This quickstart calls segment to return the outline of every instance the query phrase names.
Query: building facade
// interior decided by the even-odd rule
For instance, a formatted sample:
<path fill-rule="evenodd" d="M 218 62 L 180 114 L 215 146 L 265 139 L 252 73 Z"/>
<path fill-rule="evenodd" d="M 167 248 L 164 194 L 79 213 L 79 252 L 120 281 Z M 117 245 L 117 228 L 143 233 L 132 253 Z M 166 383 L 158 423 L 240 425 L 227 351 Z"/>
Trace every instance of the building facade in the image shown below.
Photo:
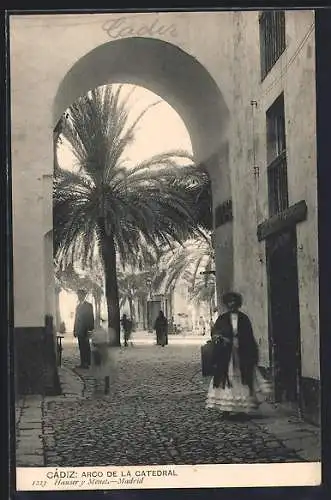
<path fill-rule="evenodd" d="M 13 220 L 14 324 L 18 372 L 24 372 L 30 390 L 42 390 L 42 376 L 37 388 L 34 383 L 42 354 L 36 347 L 40 345 L 45 327 L 45 315 L 55 315 L 52 236 L 53 131 L 61 116 L 74 100 L 96 86 L 108 83 L 128 83 L 141 85 L 161 96 L 180 114 L 189 132 L 196 161 L 206 164 L 212 181 L 215 233 L 217 295 L 233 287 L 244 295 L 244 308 L 251 316 L 260 348 L 260 364 L 271 372 L 275 385 L 275 399 L 301 408 L 307 417 L 316 420 L 318 416 L 319 386 L 318 261 L 317 234 L 317 198 L 314 11 L 263 12 L 237 12 L 163 13 L 71 15 L 13 15 L 10 19 L 11 135 Z M 35 361 L 34 376 L 31 370 L 31 359 Z M 20 355 L 23 344 L 25 356 Z"/>
<path fill-rule="evenodd" d="M 231 169 L 234 235 L 234 284 L 243 294 L 247 311 L 251 311 L 260 346 L 261 363 L 270 368 L 275 386 L 275 400 L 297 404 L 306 416 L 316 421 L 318 417 L 319 397 L 318 249 L 317 244 L 317 185 L 314 14 L 310 12 L 266 12 L 257 15 L 254 22 L 242 13 L 235 13 L 238 39 L 234 46 L 236 64 L 233 65 L 234 98 L 231 124 L 232 128 Z"/>

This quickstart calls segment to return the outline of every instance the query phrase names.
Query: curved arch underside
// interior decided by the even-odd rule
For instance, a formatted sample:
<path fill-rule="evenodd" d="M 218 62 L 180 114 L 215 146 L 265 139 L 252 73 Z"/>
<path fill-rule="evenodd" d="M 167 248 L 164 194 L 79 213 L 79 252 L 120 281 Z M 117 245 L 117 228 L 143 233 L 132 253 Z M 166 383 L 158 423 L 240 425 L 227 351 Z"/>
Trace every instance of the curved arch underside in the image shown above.
<path fill-rule="evenodd" d="M 174 45 L 157 39 L 135 37 L 112 41 L 97 47 L 77 61 L 61 82 L 54 102 L 53 115 L 55 126 L 63 112 L 79 97 L 86 94 L 90 90 L 101 85 L 113 83 L 125 83 L 138 85 L 144 87 L 158 95 L 166 101 L 176 110 L 183 120 L 190 135 L 194 152 L 198 161 L 207 161 L 218 153 L 222 140 L 222 136 L 227 123 L 229 113 L 219 88 L 208 72 L 196 59 Z"/>

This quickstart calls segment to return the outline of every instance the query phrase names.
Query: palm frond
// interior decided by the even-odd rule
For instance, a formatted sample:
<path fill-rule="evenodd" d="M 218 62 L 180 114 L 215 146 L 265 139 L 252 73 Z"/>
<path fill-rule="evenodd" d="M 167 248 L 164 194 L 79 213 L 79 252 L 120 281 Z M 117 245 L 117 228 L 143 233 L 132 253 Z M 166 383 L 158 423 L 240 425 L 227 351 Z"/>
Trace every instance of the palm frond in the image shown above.
<path fill-rule="evenodd" d="M 209 178 L 204 168 L 195 165 L 192 156 L 185 151 L 176 150 L 156 155 L 128 168 L 124 155 L 127 147 L 134 141 L 137 126 L 149 109 L 159 103 L 155 101 L 130 122 L 129 96 L 122 98 L 122 87 L 107 86 L 93 90 L 75 102 L 62 120 L 60 138 L 69 144 L 78 167 L 76 172 L 70 172 L 57 166 L 54 176 L 54 246 L 56 259 L 62 267 L 79 260 L 83 268 L 91 269 L 95 261 L 101 257 L 105 234 L 111 234 L 115 243 L 118 267 L 125 268 L 132 266 L 138 269 L 153 269 L 152 280 L 154 288 L 161 286 L 161 281 L 168 289 L 190 268 L 196 276 L 201 266 L 205 266 L 205 258 L 200 254 L 208 247 L 209 235 L 205 225 L 200 224 L 197 207 L 202 198 L 206 206 L 212 202 L 205 193 L 209 185 Z M 162 263 L 166 271 L 157 284 L 156 263 Z M 196 261 L 198 256 L 190 250 L 193 241 L 199 241 L 200 262 Z M 170 252 L 168 256 L 160 258 L 165 252 Z"/>

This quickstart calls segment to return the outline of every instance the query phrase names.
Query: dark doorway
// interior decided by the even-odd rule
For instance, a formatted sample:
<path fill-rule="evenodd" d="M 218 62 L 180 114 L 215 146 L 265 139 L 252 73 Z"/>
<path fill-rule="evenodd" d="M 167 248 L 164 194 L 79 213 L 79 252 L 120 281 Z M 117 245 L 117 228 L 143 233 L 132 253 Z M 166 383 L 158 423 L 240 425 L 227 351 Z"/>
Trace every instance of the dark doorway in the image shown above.
<path fill-rule="evenodd" d="M 271 236 L 267 240 L 266 244 L 267 254 L 267 265 L 269 292 L 269 339 L 271 363 L 273 370 L 275 389 L 275 400 L 278 402 L 299 404 L 300 395 L 301 363 L 300 320 L 297 260 L 297 250 L 296 231 L 294 227 L 294 229 Z"/>

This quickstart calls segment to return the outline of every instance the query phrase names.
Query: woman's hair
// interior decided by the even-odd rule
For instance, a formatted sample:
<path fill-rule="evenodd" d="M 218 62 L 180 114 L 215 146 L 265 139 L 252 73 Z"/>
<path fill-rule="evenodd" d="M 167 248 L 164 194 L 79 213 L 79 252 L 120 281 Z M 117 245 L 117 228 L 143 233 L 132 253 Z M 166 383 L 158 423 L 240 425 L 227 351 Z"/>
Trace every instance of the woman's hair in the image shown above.
<path fill-rule="evenodd" d="M 222 300 L 223 303 L 226 307 L 229 303 L 230 302 L 235 301 L 236 305 L 239 307 L 243 306 L 242 305 L 242 295 L 236 292 L 228 292 L 223 295 Z"/>

